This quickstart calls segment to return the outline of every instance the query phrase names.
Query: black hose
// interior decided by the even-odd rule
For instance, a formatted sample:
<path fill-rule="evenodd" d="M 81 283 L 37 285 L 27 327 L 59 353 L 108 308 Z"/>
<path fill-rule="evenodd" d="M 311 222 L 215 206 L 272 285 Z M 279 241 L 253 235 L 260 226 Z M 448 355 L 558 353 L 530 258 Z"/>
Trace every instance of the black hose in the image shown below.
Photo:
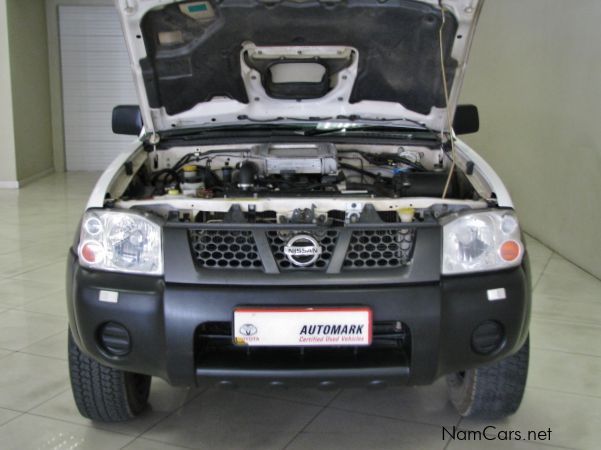
<path fill-rule="evenodd" d="M 382 175 L 372 173 L 368 171 L 349 164 L 343 163 L 339 163 L 339 167 L 343 168 L 344 169 L 351 170 L 371 178 L 374 179 L 380 179 L 384 181 L 391 181 L 391 178 L 385 177 L 380 176 Z"/>
<path fill-rule="evenodd" d="M 173 169 L 162 169 L 162 170 L 155 172 L 152 176 L 151 180 L 152 184 L 156 183 L 156 182 L 160 177 L 164 175 L 168 175 L 175 181 L 179 183 L 177 171 Z"/>

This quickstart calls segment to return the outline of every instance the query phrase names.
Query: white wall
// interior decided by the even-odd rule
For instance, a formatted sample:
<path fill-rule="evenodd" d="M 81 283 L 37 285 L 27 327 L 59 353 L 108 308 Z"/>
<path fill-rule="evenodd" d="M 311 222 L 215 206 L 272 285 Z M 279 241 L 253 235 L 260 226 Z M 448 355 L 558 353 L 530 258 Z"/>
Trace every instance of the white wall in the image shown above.
<path fill-rule="evenodd" d="M 29 180 L 53 170 L 52 133 L 50 103 L 50 89 L 45 5 L 44 0 L 7 0 L 11 79 L 12 83 L 13 115 L 17 170 L 18 181 Z"/>
<path fill-rule="evenodd" d="M 44 0 L 0 0 L 0 187 L 16 188 L 26 182 L 53 171 L 53 156 L 50 98 L 50 90 L 45 6 Z"/>
<path fill-rule="evenodd" d="M 12 110 L 12 95 L 10 65 L 8 31 L 7 8 L 6 0 L 0 0 L 0 187 L 17 187 L 17 172 L 15 156 L 14 132 Z"/>
<path fill-rule="evenodd" d="M 601 26 L 601 3 L 597 0 L 487 0 L 474 45 L 462 101 L 478 104 L 481 112 L 482 129 L 480 133 L 466 139 L 492 164 L 509 186 L 525 229 L 561 254 L 595 275 L 601 278 Z"/>
<path fill-rule="evenodd" d="M 120 136 L 113 134 L 111 124 L 112 111 L 115 106 L 121 104 L 138 104 L 129 58 L 117 10 L 114 5 L 104 6 L 83 6 L 65 5 L 59 7 L 59 21 L 64 123 L 65 153 L 67 171 L 100 171 L 106 169 L 115 158 L 134 139 L 130 136 Z"/>

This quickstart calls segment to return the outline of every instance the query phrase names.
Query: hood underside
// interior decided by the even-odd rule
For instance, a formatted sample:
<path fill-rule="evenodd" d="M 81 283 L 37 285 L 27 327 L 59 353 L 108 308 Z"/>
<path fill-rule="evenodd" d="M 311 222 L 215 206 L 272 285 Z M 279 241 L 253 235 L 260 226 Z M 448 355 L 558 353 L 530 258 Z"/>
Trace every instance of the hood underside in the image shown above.
<path fill-rule="evenodd" d="M 450 96 L 450 109 L 454 112 L 476 19 L 482 2 L 477 0 L 448 0 L 443 2 L 444 16 L 437 0 L 347 0 L 323 2 L 312 0 L 238 0 L 173 2 L 162 0 L 117 0 L 134 69 L 141 107 L 148 132 L 233 122 L 250 119 L 263 121 L 289 119 L 307 120 L 358 117 L 373 119 L 405 119 L 421 123 L 432 129 L 444 130 L 446 121 L 446 103 L 441 65 L 441 47 Z M 442 45 L 438 37 L 442 26 Z"/>

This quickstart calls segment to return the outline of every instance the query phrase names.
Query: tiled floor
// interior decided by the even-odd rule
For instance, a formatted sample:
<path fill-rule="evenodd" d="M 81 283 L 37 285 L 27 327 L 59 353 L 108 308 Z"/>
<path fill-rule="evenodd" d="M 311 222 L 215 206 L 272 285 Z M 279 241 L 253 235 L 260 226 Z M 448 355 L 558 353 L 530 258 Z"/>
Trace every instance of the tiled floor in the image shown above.
<path fill-rule="evenodd" d="M 514 417 L 493 424 L 499 430 L 552 430 L 551 441 L 534 443 L 496 441 L 488 442 L 442 441 L 442 427 L 457 426 L 461 429 L 481 429 L 486 423 L 460 419 L 448 403 L 443 381 L 426 388 L 399 388 L 380 391 L 348 390 L 329 392 L 306 390 L 271 391 L 267 390 L 224 391 L 213 389 L 174 389 L 155 379 L 151 396 L 151 409 L 135 422 L 118 425 L 95 425 L 79 416 L 72 401 L 66 367 L 66 317 L 64 295 L 64 257 L 96 174 L 71 174 L 48 177 L 18 192 L 0 191 L 2 218 L 0 222 L 0 449 L 135 449 L 142 450 L 187 448 L 328 449 L 438 449 L 483 448 L 532 450 L 549 446 L 564 448 L 595 449 L 601 446 L 601 283 L 534 240 L 529 238 L 535 285 L 531 370 L 523 406 Z"/>

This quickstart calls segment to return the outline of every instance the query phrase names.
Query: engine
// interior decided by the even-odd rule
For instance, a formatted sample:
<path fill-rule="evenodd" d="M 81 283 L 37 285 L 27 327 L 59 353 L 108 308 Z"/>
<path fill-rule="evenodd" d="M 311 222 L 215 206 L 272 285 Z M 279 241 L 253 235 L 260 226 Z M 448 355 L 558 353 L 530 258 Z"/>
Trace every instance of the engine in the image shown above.
<path fill-rule="evenodd" d="M 223 198 L 271 198 L 334 197 L 346 196 L 375 198 L 438 197 L 442 195 L 448 178 L 448 169 L 443 166 L 440 152 L 435 149 L 391 146 L 356 146 L 352 147 L 327 143 L 277 144 L 254 144 L 245 148 L 202 148 L 191 151 L 181 148 L 171 149 L 154 152 L 152 169 L 146 171 L 142 181 L 128 193 L 130 198 L 181 196 L 204 199 Z M 460 186 L 460 180 L 454 178 L 448 190 L 451 197 Z"/>
<path fill-rule="evenodd" d="M 440 149 L 414 146 L 406 147 L 391 145 L 360 145 L 321 143 L 297 144 L 291 143 L 263 144 L 242 146 L 175 147 L 155 150 L 149 153 L 146 162 L 134 176 L 128 188 L 116 201 L 117 207 L 147 210 L 171 220 L 205 223 L 260 223 L 336 225 L 361 222 L 369 223 L 407 221 L 399 211 L 408 209 L 411 217 L 416 206 L 437 204 L 430 199 L 440 198 L 448 184 L 448 198 L 473 200 L 478 196 L 464 174 L 456 170 L 451 178 Z"/>
<path fill-rule="evenodd" d="M 338 171 L 337 153 L 335 145 L 325 143 L 321 144 L 301 145 L 288 144 L 286 145 L 273 145 L 267 144 L 254 147 L 249 158 L 254 161 L 257 161 L 260 173 L 265 176 L 274 175 L 284 175 L 288 174 L 305 175 L 311 174 L 316 175 L 335 175 Z"/>
<path fill-rule="evenodd" d="M 247 159 L 239 164 L 235 186 L 244 191 L 254 190 L 262 182 L 275 183 L 280 188 L 286 188 L 287 184 L 304 180 L 320 181 L 325 176 L 335 176 L 339 173 L 335 146 L 331 144 L 293 145 L 275 145 L 265 144 L 254 147 L 249 154 Z M 228 181 L 229 176 L 226 176 L 224 181 Z"/>

